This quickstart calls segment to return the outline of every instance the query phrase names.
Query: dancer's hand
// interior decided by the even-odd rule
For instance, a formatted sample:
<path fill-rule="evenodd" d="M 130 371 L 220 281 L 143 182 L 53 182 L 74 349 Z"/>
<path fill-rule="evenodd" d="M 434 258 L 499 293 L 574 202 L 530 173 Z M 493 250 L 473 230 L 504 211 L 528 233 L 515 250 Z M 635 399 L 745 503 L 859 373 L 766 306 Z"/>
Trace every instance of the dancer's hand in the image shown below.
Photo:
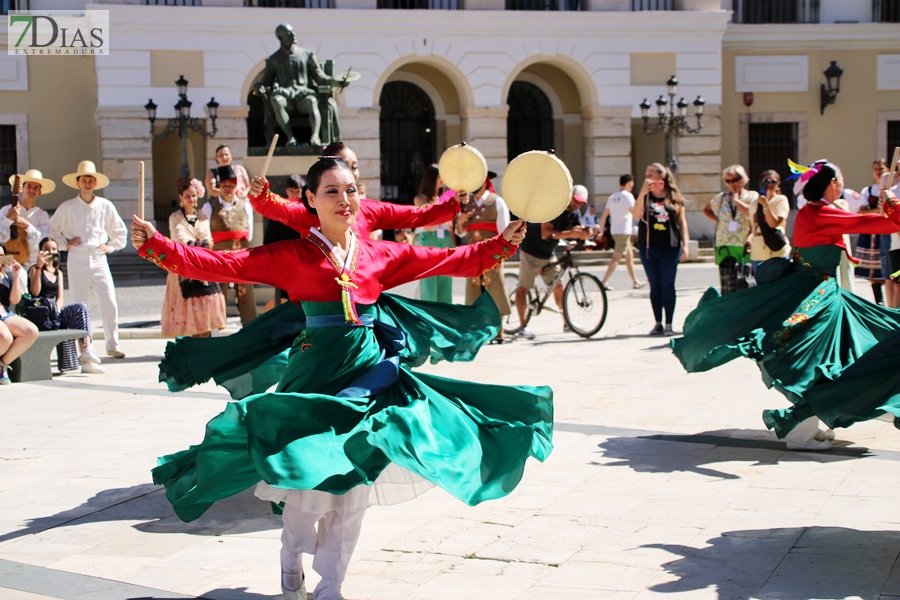
<path fill-rule="evenodd" d="M 132 244 L 136 249 L 140 249 L 147 241 L 155 235 L 156 231 L 155 227 L 149 222 L 141 219 L 134 215 L 133 216 L 133 222 L 131 226 L 132 233 L 131 236 Z"/>
<path fill-rule="evenodd" d="M 265 186 L 268 182 L 265 177 L 254 177 L 250 183 L 250 191 L 251 195 L 256 196 L 261 194 Z"/>
<path fill-rule="evenodd" d="M 511 222 L 507 227 L 502 234 L 503 239 L 517 246 L 521 244 L 524 239 L 527 225 L 523 220 L 519 219 L 518 220 Z"/>

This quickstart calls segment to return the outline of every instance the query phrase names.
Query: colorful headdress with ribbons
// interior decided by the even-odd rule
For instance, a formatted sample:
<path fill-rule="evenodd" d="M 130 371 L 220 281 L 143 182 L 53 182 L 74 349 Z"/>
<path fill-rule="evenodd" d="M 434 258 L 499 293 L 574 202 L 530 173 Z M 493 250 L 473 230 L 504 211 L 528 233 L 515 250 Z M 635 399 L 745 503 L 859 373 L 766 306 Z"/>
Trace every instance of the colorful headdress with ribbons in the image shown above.
<path fill-rule="evenodd" d="M 796 179 L 794 186 L 794 192 L 795 196 L 799 196 L 808 181 L 821 170 L 822 166 L 827 163 L 827 159 L 822 159 L 815 162 L 808 166 L 804 166 L 788 159 L 788 166 L 793 174 L 785 180 L 788 181 Z"/>

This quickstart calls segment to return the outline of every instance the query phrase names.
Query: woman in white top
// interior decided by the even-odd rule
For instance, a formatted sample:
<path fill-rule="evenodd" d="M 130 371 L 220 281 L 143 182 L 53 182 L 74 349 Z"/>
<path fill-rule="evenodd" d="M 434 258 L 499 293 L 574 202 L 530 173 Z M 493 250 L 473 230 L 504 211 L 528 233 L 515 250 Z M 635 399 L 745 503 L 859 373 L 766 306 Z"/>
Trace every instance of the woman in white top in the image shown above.
<path fill-rule="evenodd" d="M 766 170 L 761 176 L 760 195 L 751 201 L 749 208 L 749 214 L 751 222 L 751 233 L 748 239 L 750 246 L 751 262 L 754 273 L 760 263 L 771 258 L 786 258 L 790 256 L 791 246 L 787 239 L 785 231 L 790 209 L 788 198 L 782 194 L 780 187 L 780 176 L 776 170 Z M 779 231 L 780 235 L 774 231 Z"/>
<path fill-rule="evenodd" d="M 441 193 L 443 186 L 439 173 L 438 165 L 434 164 L 426 166 L 420 183 L 419 192 L 414 201 L 416 206 L 420 207 L 437 203 L 441 201 Z M 450 248 L 455 246 L 452 231 L 449 222 L 440 225 L 427 227 L 420 227 L 416 229 L 415 245 L 442 248 Z M 437 276 L 420 280 L 420 298 L 424 300 L 452 303 L 452 278 L 445 276 Z"/>

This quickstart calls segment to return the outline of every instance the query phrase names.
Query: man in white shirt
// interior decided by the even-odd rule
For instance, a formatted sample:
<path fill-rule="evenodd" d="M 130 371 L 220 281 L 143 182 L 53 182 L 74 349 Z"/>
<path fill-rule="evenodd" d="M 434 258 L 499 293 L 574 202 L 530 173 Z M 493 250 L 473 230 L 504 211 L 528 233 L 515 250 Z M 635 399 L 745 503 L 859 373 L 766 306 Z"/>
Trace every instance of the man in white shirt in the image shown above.
<path fill-rule="evenodd" d="M 119 347 L 116 298 L 115 290 L 106 255 L 123 248 L 127 240 L 127 229 L 112 202 L 104 198 L 95 196 L 94 191 L 109 185 L 109 178 L 97 171 L 93 161 L 82 161 L 75 172 L 62 177 L 65 184 L 79 190 L 79 195 L 61 204 L 50 220 L 52 236 L 60 248 L 65 248 L 68 252 L 67 264 L 69 289 L 72 301 L 88 304 L 91 290 L 95 293 L 99 305 L 106 343 L 107 355 L 116 358 L 126 357 Z"/>
<path fill-rule="evenodd" d="M 600 226 L 601 232 L 605 227 L 608 218 L 610 222 L 610 230 L 615 243 L 614 253 L 603 280 L 604 287 L 608 290 L 613 290 L 607 283 L 624 254 L 627 269 L 633 283 L 633 288 L 637 289 L 644 286 L 647 282 L 639 282 L 635 275 L 634 264 L 634 253 L 631 238 L 633 231 L 633 221 L 632 210 L 635 204 L 635 199 L 631 192 L 635 183 L 631 174 L 627 174 L 620 177 L 620 190 L 609 197 L 600 219 Z"/>
<path fill-rule="evenodd" d="M 24 241 L 27 245 L 26 256 L 16 256 L 17 261 L 26 269 L 36 262 L 38 254 L 38 247 L 40 240 L 51 235 L 50 218 L 47 212 L 36 206 L 37 199 L 44 193 L 52 193 L 55 188 L 55 183 L 48 179 L 43 178 L 41 172 L 35 169 L 30 169 L 21 175 L 14 175 L 9 178 L 12 186 L 16 176 L 19 177 L 21 188 L 21 198 L 16 206 L 8 205 L 0 208 L 0 243 L 7 244 L 13 235 L 18 235 L 24 232 Z M 13 233 L 13 228 L 17 229 L 16 234 Z"/>

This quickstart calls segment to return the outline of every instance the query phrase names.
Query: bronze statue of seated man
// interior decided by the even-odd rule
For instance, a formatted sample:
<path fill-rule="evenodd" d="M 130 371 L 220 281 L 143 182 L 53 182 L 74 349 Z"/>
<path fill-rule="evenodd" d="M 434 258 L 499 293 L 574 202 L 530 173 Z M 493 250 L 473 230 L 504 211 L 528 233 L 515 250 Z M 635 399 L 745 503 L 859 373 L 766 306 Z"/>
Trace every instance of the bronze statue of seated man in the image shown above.
<path fill-rule="evenodd" d="M 266 60 L 264 74 L 253 91 L 265 99 L 277 122 L 287 137 L 287 145 L 293 146 L 298 144 L 289 124 L 291 113 L 309 114 L 311 133 L 310 146 L 320 146 L 323 142 L 320 133 L 322 129 L 322 114 L 320 103 L 327 107 L 329 123 L 328 131 L 338 132 L 337 104 L 332 96 L 334 87 L 343 87 L 360 76 L 352 72 L 339 79 L 335 79 L 322 68 L 313 51 L 295 45 L 295 37 L 293 29 L 289 24 L 283 23 L 277 26 L 276 31 L 281 47 Z"/>

